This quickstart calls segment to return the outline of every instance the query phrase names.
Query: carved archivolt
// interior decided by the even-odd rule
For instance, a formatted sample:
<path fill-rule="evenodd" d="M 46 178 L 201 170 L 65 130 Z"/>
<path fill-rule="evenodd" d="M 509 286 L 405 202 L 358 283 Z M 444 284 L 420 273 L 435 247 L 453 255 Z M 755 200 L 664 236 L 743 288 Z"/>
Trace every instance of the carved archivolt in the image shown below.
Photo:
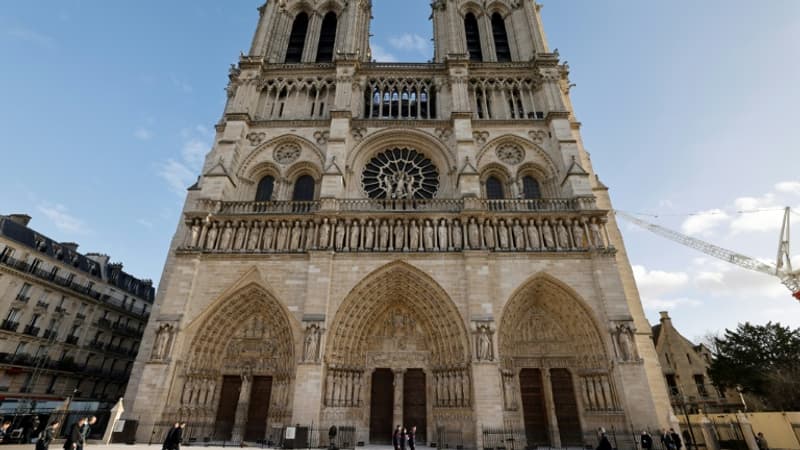
<path fill-rule="evenodd" d="M 462 366 L 468 361 L 468 338 L 462 318 L 450 298 L 438 284 L 416 268 L 404 263 L 394 263 L 379 270 L 366 278 L 351 291 L 337 312 L 330 334 L 326 356 L 328 364 L 334 367 L 362 368 L 367 365 L 368 354 L 390 354 L 397 364 L 403 364 L 404 358 L 427 364 L 434 368 Z"/>
<path fill-rule="evenodd" d="M 311 162 L 320 172 L 324 163 L 324 155 L 317 145 L 306 139 L 293 135 L 284 135 L 270 140 L 259 145 L 250 152 L 243 161 L 237 173 L 238 178 L 254 181 L 258 181 L 259 169 L 266 163 L 275 163 L 286 165 L 298 160 Z"/>
<path fill-rule="evenodd" d="M 292 332 L 288 317 L 278 301 L 262 288 L 254 285 L 245 288 L 221 304 L 205 318 L 193 340 L 187 366 L 187 373 L 230 373 L 237 374 L 248 369 L 255 374 L 290 374 L 295 364 Z"/>
<path fill-rule="evenodd" d="M 605 368 L 608 362 L 606 347 L 590 312 L 580 299 L 557 281 L 546 275 L 541 275 L 528 282 L 514 294 L 504 309 L 499 331 L 500 356 L 505 367 L 525 365 L 530 361 L 552 358 L 560 360 L 560 365 L 565 361 L 573 361 L 569 365 L 576 368 L 597 369 Z"/>

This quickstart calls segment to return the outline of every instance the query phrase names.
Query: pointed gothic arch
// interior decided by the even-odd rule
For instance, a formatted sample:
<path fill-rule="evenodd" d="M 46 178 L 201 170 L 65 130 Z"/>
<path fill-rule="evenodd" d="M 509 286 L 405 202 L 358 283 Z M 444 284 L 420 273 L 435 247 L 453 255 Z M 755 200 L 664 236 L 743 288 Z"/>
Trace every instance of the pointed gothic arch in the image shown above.
<path fill-rule="evenodd" d="M 337 27 L 338 21 L 337 14 L 330 10 L 324 17 L 321 27 L 316 59 L 316 63 L 324 63 L 333 61 L 334 48 L 337 34 Z"/>
<path fill-rule="evenodd" d="M 512 60 L 509 40 L 504 17 L 498 12 L 494 12 L 491 17 L 491 22 L 494 41 L 496 58 L 498 62 L 509 62 Z"/>
<path fill-rule="evenodd" d="M 462 316 L 449 296 L 439 284 L 419 269 L 404 262 L 399 261 L 387 265 L 366 276 L 347 296 L 338 309 L 329 334 L 325 360 L 331 366 L 355 368 L 369 366 L 368 353 L 381 353 L 389 341 L 395 338 L 402 337 L 420 353 L 427 353 L 429 367 L 433 369 L 466 365 L 469 359 L 469 343 L 467 331 Z"/>
<path fill-rule="evenodd" d="M 539 273 L 526 280 L 512 295 L 503 309 L 498 330 L 499 339 L 498 344 L 502 364 L 506 367 L 514 367 L 516 359 L 545 358 L 554 358 L 570 361 L 575 368 L 592 369 L 607 369 L 609 358 L 608 346 L 604 340 L 594 313 L 574 290 L 558 279 L 546 273 Z"/>
<path fill-rule="evenodd" d="M 464 17 L 464 25 L 466 40 L 466 46 L 470 61 L 478 62 L 482 62 L 484 58 L 481 47 L 481 39 L 479 23 L 476 17 L 472 12 L 468 12 Z"/>
<path fill-rule="evenodd" d="M 302 60 L 309 24 L 309 15 L 304 11 L 300 11 L 295 17 L 292 25 L 287 49 L 285 59 L 285 63 L 300 63 Z"/>

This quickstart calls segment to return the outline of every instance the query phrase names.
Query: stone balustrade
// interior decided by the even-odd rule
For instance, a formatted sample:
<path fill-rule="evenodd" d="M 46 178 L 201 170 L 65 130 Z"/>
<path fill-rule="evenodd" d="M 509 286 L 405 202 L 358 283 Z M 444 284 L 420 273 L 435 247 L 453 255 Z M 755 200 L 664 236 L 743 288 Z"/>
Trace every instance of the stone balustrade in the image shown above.
<path fill-rule="evenodd" d="M 401 209 L 409 214 L 397 215 L 398 207 L 407 208 L 409 204 L 390 202 L 382 209 L 375 209 L 378 201 L 338 200 L 336 208 L 329 211 L 324 202 L 300 202 L 299 206 L 291 202 L 268 204 L 246 203 L 223 203 L 214 205 L 217 212 L 196 212 L 186 214 L 187 234 L 179 250 L 215 253 L 302 253 L 311 251 L 362 252 L 458 252 L 472 250 L 483 250 L 503 252 L 586 252 L 590 250 L 610 250 L 606 224 L 607 210 L 568 210 L 569 203 L 551 203 L 538 205 L 534 202 L 531 208 L 523 208 L 525 201 L 500 201 L 499 215 L 492 209 L 493 201 L 475 200 L 476 210 L 466 209 L 467 200 L 429 200 L 428 207 Z M 393 212 L 384 217 L 379 212 Z M 483 211 L 492 211 L 490 218 Z"/>

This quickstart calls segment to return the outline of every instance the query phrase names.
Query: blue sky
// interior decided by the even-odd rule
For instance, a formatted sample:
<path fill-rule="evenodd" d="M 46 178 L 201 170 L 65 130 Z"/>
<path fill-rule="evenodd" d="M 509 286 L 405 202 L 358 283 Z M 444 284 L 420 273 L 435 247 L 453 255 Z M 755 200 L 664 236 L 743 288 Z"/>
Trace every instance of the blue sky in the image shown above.
<path fill-rule="evenodd" d="M 58 2 L 12 2 L 0 10 L 0 122 L 3 175 L 0 179 L 0 213 L 26 212 L 33 216 L 33 227 L 57 239 L 78 241 L 83 251 L 101 251 L 124 263 L 127 271 L 158 281 L 171 237 L 178 222 L 185 187 L 194 181 L 222 110 L 228 67 L 249 46 L 261 0 L 168 2 L 144 0 L 124 4 L 97 0 L 65 0 Z M 544 1 L 543 15 L 549 42 L 571 66 L 572 97 L 587 148 L 618 209 L 659 215 L 651 220 L 758 258 L 774 259 L 780 217 L 775 211 L 737 215 L 738 210 L 772 209 L 785 205 L 800 206 L 800 150 L 796 136 L 800 90 L 800 1 L 780 0 L 756 3 L 737 0 L 651 2 L 635 1 Z M 730 267 L 631 226 L 622 227 L 643 295 L 649 319 L 657 321 L 659 309 L 669 309 L 677 326 L 691 339 L 749 320 L 760 324 L 771 320 L 800 326 L 800 306 L 776 280 Z M 432 57 L 429 0 L 375 0 L 372 47 L 378 60 L 425 61 Z"/>

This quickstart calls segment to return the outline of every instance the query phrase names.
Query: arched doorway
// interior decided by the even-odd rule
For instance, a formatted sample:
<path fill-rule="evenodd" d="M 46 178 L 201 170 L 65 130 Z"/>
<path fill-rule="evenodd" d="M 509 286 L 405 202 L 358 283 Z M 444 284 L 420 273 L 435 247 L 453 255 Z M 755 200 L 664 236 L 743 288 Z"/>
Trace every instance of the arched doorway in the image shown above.
<path fill-rule="evenodd" d="M 606 410 L 612 415 L 620 411 L 611 376 L 606 347 L 592 314 L 583 301 L 561 282 L 547 275 L 539 275 L 528 281 L 513 295 L 504 309 L 499 329 L 499 349 L 502 366 L 505 416 L 520 429 L 524 431 L 528 447 L 545 446 L 584 446 L 584 433 L 593 429 L 594 423 L 587 419 L 587 412 Z"/>
<path fill-rule="evenodd" d="M 331 422 L 343 416 L 351 418 L 359 431 L 358 440 L 373 443 L 389 443 L 394 425 L 417 426 L 417 442 L 430 442 L 441 429 L 464 429 L 471 421 L 471 377 L 469 369 L 468 335 L 461 315 L 445 291 L 427 275 L 406 263 L 398 262 L 389 265 L 369 275 L 351 291 L 337 311 L 329 336 L 326 360 L 327 367 L 324 400 L 323 422 Z"/>
<path fill-rule="evenodd" d="M 193 339 L 182 379 L 183 385 L 180 395 L 178 415 L 181 420 L 191 421 L 195 427 L 205 428 L 198 434 L 213 440 L 254 441 L 266 439 L 272 423 L 286 423 L 291 417 L 290 393 L 295 364 L 293 335 L 288 315 L 280 304 L 269 292 L 257 285 L 250 285 L 218 303 L 216 307 L 199 319 L 198 330 Z"/>

